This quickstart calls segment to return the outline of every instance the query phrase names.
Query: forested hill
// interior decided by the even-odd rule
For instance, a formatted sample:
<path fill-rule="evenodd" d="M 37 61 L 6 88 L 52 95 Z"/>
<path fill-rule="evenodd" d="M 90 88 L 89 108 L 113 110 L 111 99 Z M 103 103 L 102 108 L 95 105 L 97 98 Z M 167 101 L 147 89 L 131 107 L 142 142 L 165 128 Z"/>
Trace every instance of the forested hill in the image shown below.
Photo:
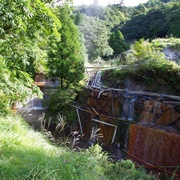
<path fill-rule="evenodd" d="M 84 35 L 85 29 L 81 27 L 85 24 L 83 21 L 89 22 L 90 21 L 95 21 L 97 22 L 91 25 L 99 27 L 99 22 L 100 22 L 107 27 L 103 29 L 108 33 L 116 32 L 117 30 L 121 31 L 124 37 L 126 42 L 134 40 L 138 40 L 142 38 L 147 39 L 151 39 L 159 37 L 164 37 L 171 36 L 179 38 L 180 36 L 180 4 L 179 0 L 149 0 L 147 3 L 141 4 L 135 7 L 125 7 L 122 0 L 119 4 L 114 5 L 110 5 L 106 7 L 102 7 L 95 3 L 89 6 L 79 6 L 75 8 L 75 22 L 80 28 Z"/>
<path fill-rule="evenodd" d="M 134 8 L 134 13 L 138 13 L 137 14 L 133 14 L 131 17 L 123 26 L 119 27 L 122 32 L 127 40 L 145 38 L 145 39 L 149 38 L 164 37 L 169 36 L 180 37 L 180 2 L 176 2 L 170 1 L 169 2 L 153 1 L 151 0 L 144 4 L 138 6 Z"/>

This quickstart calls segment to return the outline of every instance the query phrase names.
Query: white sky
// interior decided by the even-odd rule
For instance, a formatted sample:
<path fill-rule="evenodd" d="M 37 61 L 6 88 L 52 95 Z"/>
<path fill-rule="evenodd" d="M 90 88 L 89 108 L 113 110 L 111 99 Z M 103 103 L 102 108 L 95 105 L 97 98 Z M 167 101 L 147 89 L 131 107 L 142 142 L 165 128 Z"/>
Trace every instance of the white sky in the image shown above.
<path fill-rule="evenodd" d="M 137 6 L 138 4 L 147 2 L 149 0 L 124 0 L 124 5 L 127 6 Z M 106 5 L 111 4 L 119 3 L 121 1 L 119 0 L 98 0 L 100 6 L 101 5 L 106 6 Z M 94 0 L 73 0 L 75 6 L 78 5 L 86 4 L 87 5 L 93 4 Z"/>

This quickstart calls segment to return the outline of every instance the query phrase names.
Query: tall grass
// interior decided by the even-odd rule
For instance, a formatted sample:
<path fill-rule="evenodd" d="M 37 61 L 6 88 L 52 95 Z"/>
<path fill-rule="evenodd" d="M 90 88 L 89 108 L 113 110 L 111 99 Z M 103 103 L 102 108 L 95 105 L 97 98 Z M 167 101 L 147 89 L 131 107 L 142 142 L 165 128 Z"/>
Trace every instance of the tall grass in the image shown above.
<path fill-rule="evenodd" d="M 64 148 L 58 148 L 49 144 L 43 137 L 43 135 L 38 132 L 36 132 L 26 125 L 27 124 L 17 117 L 10 117 L 6 118 L 0 118 L 0 179 L 92 179 L 92 175 L 95 179 L 102 174 L 98 166 L 98 162 L 94 159 L 84 156 L 84 152 L 76 153 L 68 150 Z"/>
<path fill-rule="evenodd" d="M 40 132 L 36 132 L 31 128 L 19 117 L 15 116 L 9 117 L 0 117 L 0 179 L 5 180 L 18 180 L 16 179 L 30 180 L 34 179 L 42 180 L 40 179 L 47 180 L 55 179 L 60 180 L 87 180 L 112 179 L 118 177 L 118 172 L 114 175 L 111 171 L 120 167 L 112 165 L 108 160 L 108 156 L 103 153 L 100 146 L 93 146 L 87 150 L 83 150 L 78 152 L 73 152 L 66 148 L 54 146 L 49 143 Z M 140 173 L 138 177 L 146 177 L 145 173 Z M 131 178 L 134 176 L 132 172 Z M 130 177 L 128 173 L 126 177 Z M 136 171 L 135 168 L 133 172 L 137 172 Z"/>

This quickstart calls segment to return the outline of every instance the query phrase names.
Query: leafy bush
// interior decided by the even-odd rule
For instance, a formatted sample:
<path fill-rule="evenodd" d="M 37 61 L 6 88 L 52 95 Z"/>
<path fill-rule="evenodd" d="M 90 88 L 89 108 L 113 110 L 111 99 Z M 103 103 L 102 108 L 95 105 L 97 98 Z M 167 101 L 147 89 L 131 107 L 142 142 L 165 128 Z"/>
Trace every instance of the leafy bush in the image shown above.
<path fill-rule="evenodd" d="M 76 114 L 75 110 L 73 106 L 73 101 L 77 95 L 75 91 L 71 89 L 61 90 L 58 89 L 58 91 L 54 93 L 50 94 L 50 97 L 45 103 L 48 108 L 47 111 L 47 116 L 51 116 L 53 119 L 54 121 L 54 117 L 56 117 L 58 113 L 65 115 L 67 117 L 67 121 L 70 122 L 74 122 L 72 121 L 76 120 Z"/>
<path fill-rule="evenodd" d="M 0 115 L 4 115 L 8 113 L 9 112 L 11 107 L 18 101 L 21 102 L 27 98 L 32 96 L 35 95 L 39 97 L 42 97 L 42 93 L 41 92 L 37 86 L 32 86 L 32 84 L 33 80 L 30 77 L 28 73 L 21 71 L 15 72 L 17 71 L 11 70 L 10 70 L 6 67 L 6 63 L 4 59 L 0 57 L 0 63 L 1 61 L 0 72 L 1 76 L 0 77 Z"/>

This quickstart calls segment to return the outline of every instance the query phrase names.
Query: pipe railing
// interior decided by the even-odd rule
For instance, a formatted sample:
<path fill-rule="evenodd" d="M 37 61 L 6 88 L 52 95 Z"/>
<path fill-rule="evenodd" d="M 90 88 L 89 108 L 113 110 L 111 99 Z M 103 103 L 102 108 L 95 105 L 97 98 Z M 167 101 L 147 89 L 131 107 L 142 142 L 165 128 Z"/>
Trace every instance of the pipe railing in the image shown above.
<path fill-rule="evenodd" d="M 96 74 L 94 78 L 94 80 L 90 86 L 89 83 L 87 83 L 86 88 L 93 89 L 97 89 L 101 91 L 113 91 L 126 93 L 132 95 L 144 95 L 156 97 L 161 98 L 167 98 L 180 101 L 180 96 L 171 95 L 159 93 L 150 92 L 146 91 L 133 91 L 126 89 L 120 89 L 107 87 L 102 85 L 101 78 L 101 70 L 99 70 Z M 116 68 L 127 68 L 128 66 L 124 65 L 126 66 L 120 66 Z M 112 69 L 114 68 L 109 68 Z"/>

